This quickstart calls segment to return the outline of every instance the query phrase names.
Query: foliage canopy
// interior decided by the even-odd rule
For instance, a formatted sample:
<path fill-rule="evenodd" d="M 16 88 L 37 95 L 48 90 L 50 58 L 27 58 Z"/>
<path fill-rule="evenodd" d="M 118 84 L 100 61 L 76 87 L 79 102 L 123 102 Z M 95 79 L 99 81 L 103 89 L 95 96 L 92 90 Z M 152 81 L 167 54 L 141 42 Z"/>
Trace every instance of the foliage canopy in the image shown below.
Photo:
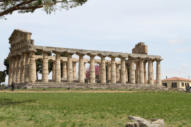
<path fill-rule="evenodd" d="M 8 15 L 6 14 L 11 14 L 16 11 L 21 12 L 19 13 L 24 13 L 33 12 L 38 9 L 43 8 L 46 12 L 46 13 L 50 14 L 51 12 L 55 11 L 60 8 L 67 9 L 79 6 L 84 4 L 88 0 L 0 0 L 0 17 L 3 16 Z"/>

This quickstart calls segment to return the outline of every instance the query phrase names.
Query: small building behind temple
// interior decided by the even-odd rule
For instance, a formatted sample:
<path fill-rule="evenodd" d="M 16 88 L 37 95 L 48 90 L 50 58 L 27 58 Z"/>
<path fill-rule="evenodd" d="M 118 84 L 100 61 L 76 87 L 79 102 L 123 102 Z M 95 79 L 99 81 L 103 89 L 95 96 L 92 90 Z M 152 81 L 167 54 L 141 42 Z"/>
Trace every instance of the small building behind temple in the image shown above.
<path fill-rule="evenodd" d="M 167 78 L 163 80 L 162 81 L 163 86 L 167 87 L 168 88 L 172 88 L 185 89 L 186 88 L 186 84 L 187 85 L 191 86 L 191 80 L 189 79 L 184 78 L 180 77 L 173 77 L 171 78 Z"/>

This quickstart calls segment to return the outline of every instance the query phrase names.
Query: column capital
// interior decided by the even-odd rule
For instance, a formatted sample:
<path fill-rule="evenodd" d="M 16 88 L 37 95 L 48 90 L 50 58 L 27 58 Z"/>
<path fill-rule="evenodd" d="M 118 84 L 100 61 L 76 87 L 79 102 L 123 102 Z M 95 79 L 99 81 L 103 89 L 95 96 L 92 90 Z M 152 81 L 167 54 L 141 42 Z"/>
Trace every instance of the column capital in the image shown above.
<path fill-rule="evenodd" d="M 91 58 L 93 58 L 97 55 L 91 54 L 89 54 L 90 59 Z"/>
<path fill-rule="evenodd" d="M 110 56 L 111 60 L 115 60 L 116 57 L 112 56 Z"/>
<path fill-rule="evenodd" d="M 80 57 L 84 57 L 85 54 L 78 53 L 76 54 Z"/>
<path fill-rule="evenodd" d="M 48 59 L 48 52 L 43 52 L 43 59 Z"/>
<path fill-rule="evenodd" d="M 152 58 L 146 60 L 149 62 L 154 62 L 156 60 L 154 59 L 150 59 Z"/>
<path fill-rule="evenodd" d="M 146 60 L 144 60 L 144 64 L 145 64 L 149 61 Z"/>
<path fill-rule="evenodd" d="M 161 59 L 156 59 L 156 62 L 161 62 L 163 60 Z"/>
<path fill-rule="evenodd" d="M 57 52 L 54 54 L 56 54 L 56 58 L 60 58 L 61 57 L 61 53 Z"/>
<path fill-rule="evenodd" d="M 101 60 L 102 59 L 105 59 L 106 56 L 100 55 Z"/>
<path fill-rule="evenodd" d="M 125 58 L 126 60 L 126 57 L 120 56 L 119 58 L 124 60 Z"/>

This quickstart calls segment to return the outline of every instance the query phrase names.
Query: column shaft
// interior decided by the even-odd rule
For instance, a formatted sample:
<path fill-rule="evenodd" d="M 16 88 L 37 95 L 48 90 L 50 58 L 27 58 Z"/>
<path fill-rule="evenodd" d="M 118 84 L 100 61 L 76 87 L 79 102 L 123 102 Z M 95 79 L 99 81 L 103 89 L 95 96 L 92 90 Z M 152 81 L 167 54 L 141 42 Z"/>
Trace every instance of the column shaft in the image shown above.
<path fill-rule="evenodd" d="M 21 57 L 20 55 L 17 59 L 18 64 L 17 65 L 17 72 L 16 83 L 20 83 L 21 69 L 21 65 L 22 59 L 21 61 Z"/>
<path fill-rule="evenodd" d="M 86 63 L 84 61 L 84 78 L 86 81 Z"/>
<path fill-rule="evenodd" d="M 135 65 L 134 61 L 130 61 L 130 80 L 129 78 L 130 82 L 130 83 L 135 84 Z"/>
<path fill-rule="evenodd" d="M 94 57 L 96 56 L 90 56 L 90 83 L 95 83 L 95 62 Z"/>
<path fill-rule="evenodd" d="M 85 76 L 84 78 L 85 75 L 84 74 L 85 67 L 84 69 L 84 64 L 83 55 L 79 55 L 79 74 L 78 78 L 79 76 L 79 81 L 80 83 L 84 83 L 85 79 L 84 81 Z"/>
<path fill-rule="evenodd" d="M 12 74 L 14 64 L 13 63 L 13 58 L 9 58 L 9 66 L 10 64 L 9 69 L 9 74 L 8 85 L 10 86 L 12 84 L 13 80 L 13 72 Z"/>
<path fill-rule="evenodd" d="M 28 54 L 27 53 L 26 58 L 25 71 L 25 83 L 31 82 L 30 81 L 29 74 L 30 74 L 29 70 L 30 66 L 30 55 Z"/>
<path fill-rule="evenodd" d="M 127 68 L 125 69 L 126 75 L 126 82 L 129 82 L 129 73 L 128 66 L 124 66 Z"/>
<path fill-rule="evenodd" d="M 55 71 L 56 73 L 55 69 L 56 71 L 56 63 L 57 62 L 53 61 L 52 70 L 52 79 L 54 82 L 56 77 L 54 76 L 56 76 Z"/>
<path fill-rule="evenodd" d="M 72 55 L 70 53 L 68 56 L 68 63 L 67 68 L 68 66 L 67 70 L 68 68 L 67 74 L 68 72 L 67 77 L 68 82 L 73 82 L 73 67 L 72 62 L 73 64 L 72 59 Z"/>
<path fill-rule="evenodd" d="M 107 78 L 108 82 L 111 82 L 111 63 L 108 63 L 107 66 L 108 66 L 107 69 L 108 67 L 107 74 Z"/>
<path fill-rule="evenodd" d="M 154 79 L 153 66 L 153 62 L 154 61 L 150 60 L 148 66 L 148 83 L 152 85 L 154 84 Z"/>
<path fill-rule="evenodd" d="M 26 60 L 27 54 L 25 53 L 23 54 L 22 63 L 22 68 L 21 79 L 21 83 L 24 83 L 25 81 L 25 76 L 26 72 L 25 74 L 26 69 L 25 64 L 26 66 Z"/>
<path fill-rule="evenodd" d="M 77 80 L 76 75 L 76 62 L 73 62 L 73 80 Z"/>
<path fill-rule="evenodd" d="M 48 54 L 47 53 L 43 53 L 43 66 L 42 70 L 43 68 L 42 73 L 42 80 L 44 83 L 48 83 L 48 76 L 49 72 L 48 67 Z"/>
<path fill-rule="evenodd" d="M 61 73 L 60 60 L 60 55 L 58 52 L 56 55 L 56 67 L 55 71 L 56 69 L 55 74 L 55 78 L 56 82 L 60 83 L 61 81 Z"/>
<path fill-rule="evenodd" d="M 63 74 L 63 80 L 67 80 L 67 63 L 65 62 L 63 62 L 63 66 L 62 70 Z"/>
<path fill-rule="evenodd" d="M 161 76 L 161 68 L 160 61 L 157 61 L 156 70 L 156 79 L 157 85 L 160 85 L 158 86 L 162 85 Z"/>
<path fill-rule="evenodd" d="M 36 81 L 36 65 L 35 54 L 36 53 L 32 52 L 30 54 L 30 66 L 29 73 L 30 81 L 31 83 L 35 83 Z"/>
<path fill-rule="evenodd" d="M 16 83 L 16 76 L 17 72 L 16 74 L 17 68 L 17 58 L 14 58 L 13 71 L 13 83 Z"/>
<path fill-rule="evenodd" d="M 121 58 L 121 83 L 124 84 L 126 83 L 126 76 L 127 78 L 126 73 L 127 73 L 126 70 L 127 72 L 126 65 L 125 58 Z"/>
<path fill-rule="evenodd" d="M 118 64 L 116 64 L 116 82 L 120 81 L 120 65 Z"/>
<path fill-rule="evenodd" d="M 116 66 L 115 59 L 116 58 L 112 57 L 111 62 L 111 83 L 115 84 L 116 82 Z"/>
<path fill-rule="evenodd" d="M 147 84 L 147 75 L 146 66 L 146 62 L 144 62 L 144 84 Z"/>
<path fill-rule="evenodd" d="M 140 83 L 139 76 L 139 72 L 140 68 L 139 64 L 140 65 L 138 61 L 136 64 L 136 72 L 135 70 L 136 78 L 136 82 L 137 84 Z"/>
<path fill-rule="evenodd" d="M 100 70 L 99 69 L 101 78 L 101 83 L 105 84 L 106 82 L 106 68 L 105 61 L 105 57 L 102 56 L 101 59 L 101 68 L 99 68 Z"/>
<path fill-rule="evenodd" d="M 139 82 L 140 84 L 144 84 L 144 65 L 143 60 L 140 60 L 139 65 Z"/>

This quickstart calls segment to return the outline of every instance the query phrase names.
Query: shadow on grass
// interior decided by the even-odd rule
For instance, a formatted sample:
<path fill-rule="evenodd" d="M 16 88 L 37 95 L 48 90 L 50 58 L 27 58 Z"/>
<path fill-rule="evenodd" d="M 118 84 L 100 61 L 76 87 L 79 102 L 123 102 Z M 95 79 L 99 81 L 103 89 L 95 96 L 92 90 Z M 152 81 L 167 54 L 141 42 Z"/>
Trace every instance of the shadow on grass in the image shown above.
<path fill-rule="evenodd" d="M 29 100 L 14 100 L 6 98 L 1 98 L 0 101 L 0 107 L 3 106 L 12 106 L 21 104 L 30 103 L 36 102 L 36 100 L 31 100 L 33 99 Z"/>

